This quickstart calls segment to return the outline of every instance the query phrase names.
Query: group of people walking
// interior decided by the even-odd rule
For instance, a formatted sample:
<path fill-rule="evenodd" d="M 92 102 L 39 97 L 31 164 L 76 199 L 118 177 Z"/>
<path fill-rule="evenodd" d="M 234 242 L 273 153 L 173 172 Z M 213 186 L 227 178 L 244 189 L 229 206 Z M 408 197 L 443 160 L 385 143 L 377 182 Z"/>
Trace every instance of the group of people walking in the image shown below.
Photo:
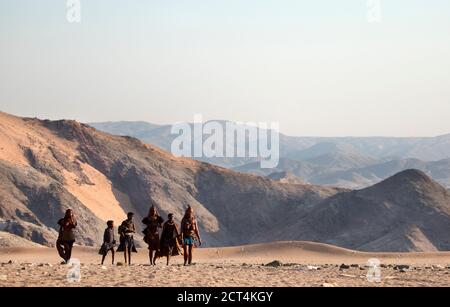
<path fill-rule="evenodd" d="M 193 247 L 202 245 L 198 225 L 192 207 L 188 207 L 181 222 L 179 229 L 174 219 L 174 215 L 170 213 L 166 222 L 159 214 L 155 206 L 151 206 L 148 214 L 141 222 L 146 226 L 143 232 L 144 236 L 144 241 L 148 244 L 150 265 L 155 265 L 158 258 L 162 257 L 166 257 L 168 266 L 171 257 L 183 254 L 184 258 L 184 265 L 192 265 Z M 74 230 L 77 226 L 77 222 L 72 210 L 68 209 L 64 217 L 57 222 L 60 227 L 58 239 L 56 243 L 57 249 L 60 256 L 66 264 L 70 260 L 75 239 Z M 134 240 L 136 229 L 134 222 L 134 213 L 128 212 L 126 221 L 125 219 L 118 228 L 119 242 L 116 252 L 124 252 L 124 259 L 126 264 L 131 264 L 131 254 L 137 252 Z M 114 229 L 114 222 L 109 220 L 103 236 L 103 243 L 99 251 L 102 256 L 101 264 L 103 265 L 107 254 L 111 251 L 112 259 L 112 264 L 114 264 L 116 243 Z"/>

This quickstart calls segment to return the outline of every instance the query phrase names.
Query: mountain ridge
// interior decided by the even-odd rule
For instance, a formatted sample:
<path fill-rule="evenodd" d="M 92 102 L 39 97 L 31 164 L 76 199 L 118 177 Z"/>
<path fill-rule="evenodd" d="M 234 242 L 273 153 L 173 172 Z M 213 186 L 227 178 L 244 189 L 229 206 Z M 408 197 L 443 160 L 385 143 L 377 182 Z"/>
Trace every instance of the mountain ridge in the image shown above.
<path fill-rule="evenodd" d="M 95 246 L 100 244 L 105 220 L 111 218 L 119 224 L 129 210 L 136 212 L 137 242 L 142 244 L 140 219 L 147 214 L 150 204 L 154 203 L 164 217 L 171 211 L 179 222 L 188 204 L 195 209 L 206 246 L 227 246 L 289 240 L 304 240 L 327 243 L 346 248 L 383 251 L 450 250 L 450 244 L 446 235 L 450 227 L 449 192 L 421 172 L 409 171 L 373 187 L 354 191 L 346 189 L 305 184 L 289 184 L 250 174 L 239 173 L 225 168 L 185 158 L 176 158 L 169 153 L 132 137 L 111 135 L 75 121 L 51 121 L 16 117 L 0 112 L 0 231 L 6 231 L 38 243 L 51 246 L 57 238 L 57 221 L 67 208 L 72 208 L 80 221 L 76 238 L 81 245 Z M 380 219 L 371 221 L 372 216 Z"/>
<path fill-rule="evenodd" d="M 425 240 L 426 250 L 448 250 L 450 242 L 448 238 L 439 237 L 450 229 L 448 218 L 450 214 L 450 195 L 447 190 L 432 180 L 422 172 L 418 170 L 406 170 L 391 177 L 373 186 L 364 189 L 340 193 L 331 197 L 315 207 L 311 214 L 295 226 L 307 233 L 306 238 L 313 241 L 319 237 L 321 241 L 330 244 L 346 242 L 343 244 L 350 248 L 368 251 L 375 251 L 381 246 L 404 248 L 413 251 L 421 251 Z M 420 243 L 415 242 L 411 238 L 412 233 L 419 237 Z"/>
<path fill-rule="evenodd" d="M 437 169 L 436 164 L 450 158 L 450 134 L 433 137 L 326 137 L 294 137 L 280 134 L 280 161 L 277 171 L 292 171 L 292 167 L 296 169 L 295 175 L 310 183 L 315 184 L 336 186 L 344 188 L 361 188 L 370 186 L 398 172 L 412 167 L 427 170 L 427 174 L 447 187 L 450 187 L 450 166 Z M 133 136 L 147 143 L 152 144 L 169 151 L 173 140 L 176 136 L 170 134 L 171 125 L 164 125 L 149 131 L 139 131 L 139 128 L 133 129 L 133 123 L 127 122 L 124 127 L 119 121 L 110 130 L 97 123 L 91 124 L 95 127 L 110 133 Z M 215 157 L 211 158 L 195 158 L 198 160 L 239 171 L 261 175 L 268 175 L 272 172 L 260 168 L 258 158 L 224 158 Z M 392 163 L 393 171 L 386 170 L 388 163 Z M 304 166 L 294 166 L 294 161 L 300 161 Z M 225 125 L 227 121 L 218 121 L 221 125 Z M 247 140 L 247 146 L 252 142 L 257 142 Z M 283 161 L 287 159 L 292 161 L 288 163 Z"/>

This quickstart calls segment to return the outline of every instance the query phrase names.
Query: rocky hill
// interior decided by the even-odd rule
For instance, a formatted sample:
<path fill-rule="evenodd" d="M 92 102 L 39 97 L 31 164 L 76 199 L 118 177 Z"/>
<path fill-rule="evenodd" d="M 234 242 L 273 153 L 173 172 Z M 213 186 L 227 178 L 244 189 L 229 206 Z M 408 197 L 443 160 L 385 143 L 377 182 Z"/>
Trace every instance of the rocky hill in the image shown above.
<path fill-rule="evenodd" d="M 318 241 L 354 249 L 368 251 L 427 251 L 450 250 L 450 238 L 447 234 L 450 230 L 450 192 L 432 180 L 422 172 L 417 170 L 408 170 L 397 174 L 378 184 L 363 190 L 344 192 L 331 197 L 315 207 L 306 217 L 300 219 L 298 223 L 290 227 L 291 239 L 301 238 L 305 240 Z"/>
<path fill-rule="evenodd" d="M 136 225 L 142 230 L 140 220 L 147 213 L 151 203 L 155 203 L 164 217 L 171 211 L 179 222 L 187 206 L 192 206 L 198 218 L 205 246 L 222 246 L 285 240 L 307 240 L 327 243 L 360 250 L 393 251 L 413 251 L 449 250 L 450 212 L 449 192 L 421 172 L 414 170 L 406 171 L 364 190 L 354 191 L 303 184 L 291 184 L 265 177 L 239 173 L 220 167 L 184 158 L 176 158 L 166 152 L 131 137 L 110 135 L 75 121 L 51 121 L 17 117 L 0 112 L 0 230 L 45 245 L 53 245 L 56 238 L 56 223 L 67 208 L 72 208 L 78 218 L 77 242 L 84 245 L 99 246 L 106 219 L 113 219 L 118 225 L 125 217 L 127 211 L 136 212 Z"/>
<path fill-rule="evenodd" d="M 236 173 L 226 169 L 187 159 L 179 159 L 157 148 L 130 137 L 113 136 L 74 121 L 47 121 L 19 118 L 1 112 L 0 129 L 1 140 L 0 153 L 0 189 L 2 229 L 41 244 L 52 245 L 56 237 L 56 223 L 67 208 L 72 208 L 79 219 L 78 243 L 98 246 L 106 220 L 113 219 L 118 225 L 125 217 L 127 211 L 135 212 L 138 227 L 142 217 L 147 213 L 151 203 L 155 202 L 164 217 L 172 211 L 179 222 L 186 207 L 190 205 L 194 208 L 201 226 L 205 243 L 209 245 L 231 245 L 263 240 L 267 232 L 273 231 L 282 223 L 295 222 L 297 216 L 305 215 L 316 203 L 340 191 L 336 189 L 306 186 L 288 185 L 262 177 Z"/>

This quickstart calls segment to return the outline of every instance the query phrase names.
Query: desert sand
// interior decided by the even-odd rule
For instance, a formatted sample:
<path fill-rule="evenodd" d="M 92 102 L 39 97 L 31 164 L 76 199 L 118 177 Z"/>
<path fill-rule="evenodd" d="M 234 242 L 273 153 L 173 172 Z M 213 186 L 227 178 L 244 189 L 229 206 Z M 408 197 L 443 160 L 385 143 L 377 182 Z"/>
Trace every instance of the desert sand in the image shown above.
<path fill-rule="evenodd" d="M 228 286 L 235 287 L 254 286 L 258 287 L 269 286 L 279 287 L 284 286 L 292 287 L 303 286 L 321 287 L 352 286 L 450 286 L 450 252 L 420 253 L 362 253 L 323 244 L 303 242 L 278 242 L 276 243 L 220 248 L 200 248 L 195 250 L 194 265 L 187 267 L 182 266 L 182 256 L 174 257 L 170 266 L 165 266 L 165 259 L 159 259 L 157 266 L 148 266 L 147 249 L 139 249 L 137 254 L 133 254 L 133 262 L 132 266 L 111 265 L 109 254 L 103 267 L 99 264 L 101 256 L 97 254 L 97 248 L 75 247 L 73 257 L 80 260 L 80 280 L 71 282 L 66 276 L 71 267 L 61 264 L 55 249 L 34 247 L 0 248 L 0 286 L 40 286 L 59 287 L 64 286 L 87 287 L 108 286 L 119 287 L 142 286 L 154 287 L 199 286 Z M 366 265 L 370 258 L 379 258 L 381 265 L 381 282 L 368 282 L 367 275 L 369 269 Z M 116 261 L 123 262 L 123 254 L 116 254 Z M 272 265 L 266 265 L 275 260 L 279 262 Z M 347 264 L 349 268 L 341 268 L 341 264 Z"/>

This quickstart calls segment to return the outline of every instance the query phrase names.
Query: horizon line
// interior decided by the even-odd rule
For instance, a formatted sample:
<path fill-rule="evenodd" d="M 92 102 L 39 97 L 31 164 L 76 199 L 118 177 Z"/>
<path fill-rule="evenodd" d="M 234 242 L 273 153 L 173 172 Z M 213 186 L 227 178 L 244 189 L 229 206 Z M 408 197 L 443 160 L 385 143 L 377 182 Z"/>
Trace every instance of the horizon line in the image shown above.
<path fill-rule="evenodd" d="M 177 121 L 171 124 L 163 123 L 157 123 L 146 120 L 142 120 L 138 119 L 134 120 L 115 120 L 85 121 L 74 118 L 63 118 L 65 117 L 52 118 L 40 117 L 36 115 L 32 116 L 18 115 L 12 113 L 6 112 L 0 109 L 0 113 L 4 113 L 10 115 L 22 118 L 35 118 L 41 120 L 49 120 L 53 121 L 64 120 L 73 120 L 90 126 L 93 124 L 118 123 L 144 123 L 161 127 L 170 126 L 177 122 L 183 122 L 191 124 L 194 123 L 191 121 Z M 295 135 L 283 133 L 282 131 L 279 131 L 281 135 L 288 137 L 297 138 L 321 138 L 325 139 L 330 138 L 330 139 L 361 138 L 379 138 L 412 139 L 430 139 L 448 136 L 450 136 L 450 132 L 446 133 L 428 136 L 419 136 L 415 135 L 408 136 L 364 135 L 347 135 L 339 136 L 307 135 Z M 209 120 L 204 120 L 203 123 L 215 121 L 220 122 L 227 122 L 238 123 L 246 125 L 246 123 L 253 123 L 264 122 L 262 121 L 237 121 L 222 119 L 213 119 Z"/>

